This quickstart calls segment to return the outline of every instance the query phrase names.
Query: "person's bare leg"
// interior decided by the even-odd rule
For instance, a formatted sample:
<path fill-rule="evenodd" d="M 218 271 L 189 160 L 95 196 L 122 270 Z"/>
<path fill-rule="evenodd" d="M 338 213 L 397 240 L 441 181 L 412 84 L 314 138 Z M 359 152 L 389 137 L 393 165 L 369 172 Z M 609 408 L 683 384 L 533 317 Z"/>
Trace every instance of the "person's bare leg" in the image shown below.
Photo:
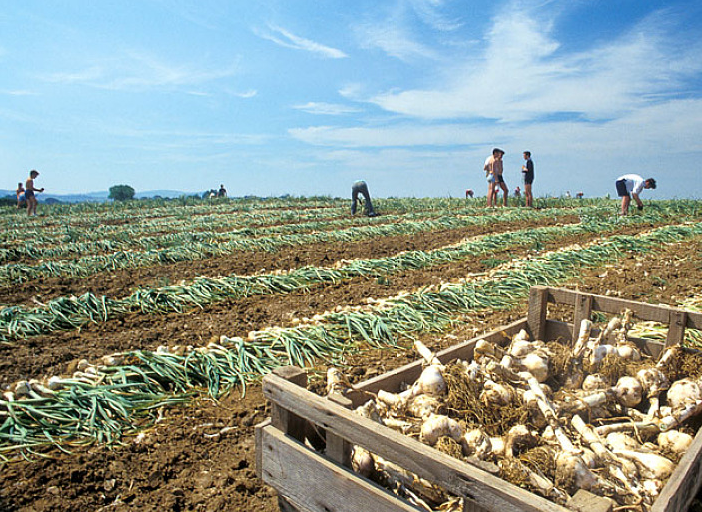
<path fill-rule="evenodd" d="M 622 197 L 621 209 L 621 213 L 622 217 L 627 215 L 630 203 L 630 197 L 628 196 L 623 196 L 625 197 Z"/>

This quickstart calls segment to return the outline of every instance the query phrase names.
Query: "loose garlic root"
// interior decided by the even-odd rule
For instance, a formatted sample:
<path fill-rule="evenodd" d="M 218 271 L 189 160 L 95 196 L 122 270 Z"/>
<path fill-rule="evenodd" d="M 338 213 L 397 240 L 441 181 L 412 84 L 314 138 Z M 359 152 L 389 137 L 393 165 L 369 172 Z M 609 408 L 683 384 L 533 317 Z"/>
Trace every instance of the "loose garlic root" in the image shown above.
<path fill-rule="evenodd" d="M 562 505 L 580 488 L 614 499 L 620 507 L 648 512 L 675 467 L 675 463 L 693 442 L 691 434 L 674 429 L 702 411 L 702 380 L 687 378 L 671 383 L 674 348 L 666 350 L 655 364 L 627 341 L 627 331 L 631 325 L 631 312 L 625 312 L 622 318 L 614 318 L 593 338 L 591 321 L 584 320 L 572 349 L 565 349 L 565 378 L 554 375 L 553 361 L 564 349 L 529 338 L 523 330 L 505 346 L 478 339 L 472 361 L 442 362 L 420 342 L 414 346 L 426 364 L 417 379 L 401 392 L 378 391 L 376 399 L 355 411 L 468 462 L 477 460 L 498 465 L 501 477 Z M 454 510 L 462 501 L 434 491 L 436 487 L 357 447 L 353 452 L 353 466 L 360 472 L 390 486 L 423 510 Z M 343 386 L 343 378 L 331 372 L 328 378 L 331 387 Z M 466 405 L 455 405 L 459 390 Z"/>

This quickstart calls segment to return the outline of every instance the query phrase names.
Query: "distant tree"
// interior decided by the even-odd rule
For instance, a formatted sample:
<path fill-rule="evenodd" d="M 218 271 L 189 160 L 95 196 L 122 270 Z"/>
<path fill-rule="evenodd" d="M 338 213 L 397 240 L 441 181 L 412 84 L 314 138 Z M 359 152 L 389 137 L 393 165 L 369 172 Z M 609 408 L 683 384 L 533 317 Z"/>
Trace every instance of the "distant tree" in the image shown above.
<path fill-rule="evenodd" d="M 112 199 L 116 201 L 124 201 L 128 200 L 133 199 L 135 194 L 135 190 L 131 186 L 125 185 L 117 185 L 109 188 L 109 199 Z"/>

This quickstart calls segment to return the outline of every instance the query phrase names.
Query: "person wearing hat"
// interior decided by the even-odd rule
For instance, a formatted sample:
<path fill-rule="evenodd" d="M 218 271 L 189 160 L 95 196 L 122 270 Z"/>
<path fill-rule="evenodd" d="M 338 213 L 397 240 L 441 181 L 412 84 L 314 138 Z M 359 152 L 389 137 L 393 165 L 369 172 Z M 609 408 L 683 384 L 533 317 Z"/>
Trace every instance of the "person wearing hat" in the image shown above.
<path fill-rule="evenodd" d="M 643 204 L 639 196 L 643 189 L 656 189 L 656 179 L 650 178 L 645 180 L 640 176 L 636 174 L 626 174 L 618 178 L 615 183 L 618 196 L 622 198 L 621 205 L 621 216 L 627 216 L 630 203 L 632 196 L 636 203 L 638 210 L 643 210 Z"/>
<path fill-rule="evenodd" d="M 497 190 L 499 186 L 503 191 L 503 206 L 507 206 L 508 190 L 507 186 L 503 178 L 503 165 L 502 158 L 505 152 L 498 148 L 494 148 L 491 156 L 486 159 L 484 168 L 488 182 L 488 189 L 487 206 L 496 206 L 497 200 Z"/>
<path fill-rule="evenodd" d="M 37 200 L 35 196 L 35 192 L 44 192 L 44 188 L 34 188 L 34 179 L 38 178 L 39 172 L 35 170 L 31 170 L 28 178 L 25 185 L 25 198 L 27 206 L 27 212 L 28 216 L 36 216 Z"/>

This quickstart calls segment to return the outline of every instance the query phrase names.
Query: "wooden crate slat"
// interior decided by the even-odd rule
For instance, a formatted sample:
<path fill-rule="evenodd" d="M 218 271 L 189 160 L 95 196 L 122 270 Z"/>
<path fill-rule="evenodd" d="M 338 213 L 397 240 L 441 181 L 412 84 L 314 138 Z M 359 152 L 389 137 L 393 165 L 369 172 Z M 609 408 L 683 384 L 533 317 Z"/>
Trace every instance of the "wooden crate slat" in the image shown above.
<path fill-rule="evenodd" d="M 575 299 L 573 323 L 571 341 L 577 340 L 579 333 L 581 324 L 583 320 L 589 320 L 592 312 L 592 301 L 593 303 L 592 295 L 578 293 Z"/>
<path fill-rule="evenodd" d="M 509 483 L 487 472 L 444 454 L 422 443 L 354 413 L 305 389 L 293 385 L 273 374 L 263 379 L 263 392 L 267 398 L 298 415 L 345 439 L 352 444 L 361 446 L 419 476 L 433 482 L 457 496 L 467 496 L 487 510 L 530 512 L 565 512 L 565 508 Z"/>
<path fill-rule="evenodd" d="M 541 286 L 535 286 L 530 289 L 529 296 L 529 305 L 528 309 L 527 322 L 530 336 L 534 339 L 539 339 L 543 340 L 545 335 L 545 326 L 549 293 L 549 288 Z"/>
<path fill-rule="evenodd" d="M 273 487 L 297 508 L 306 512 L 355 512 L 367 510 L 375 512 L 417 512 L 418 509 L 397 498 L 388 491 L 360 477 L 352 472 L 312 451 L 272 426 L 266 426 L 261 429 L 257 441 L 257 449 L 263 452 L 261 472 L 262 480 Z"/>
<path fill-rule="evenodd" d="M 619 314 L 625 309 L 630 309 L 638 320 L 651 321 L 667 324 L 670 320 L 669 315 L 671 310 L 683 310 L 665 305 L 655 305 L 623 299 L 598 295 L 591 295 L 592 299 L 592 309 L 594 310 L 612 314 Z M 574 305 L 579 292 L 558 288 L 547 288 L 548 300 L 555 303 L 570 305 Z M 702 313 L 699 313 L 687 311 L 686 328 L 702 329 Z"/>

